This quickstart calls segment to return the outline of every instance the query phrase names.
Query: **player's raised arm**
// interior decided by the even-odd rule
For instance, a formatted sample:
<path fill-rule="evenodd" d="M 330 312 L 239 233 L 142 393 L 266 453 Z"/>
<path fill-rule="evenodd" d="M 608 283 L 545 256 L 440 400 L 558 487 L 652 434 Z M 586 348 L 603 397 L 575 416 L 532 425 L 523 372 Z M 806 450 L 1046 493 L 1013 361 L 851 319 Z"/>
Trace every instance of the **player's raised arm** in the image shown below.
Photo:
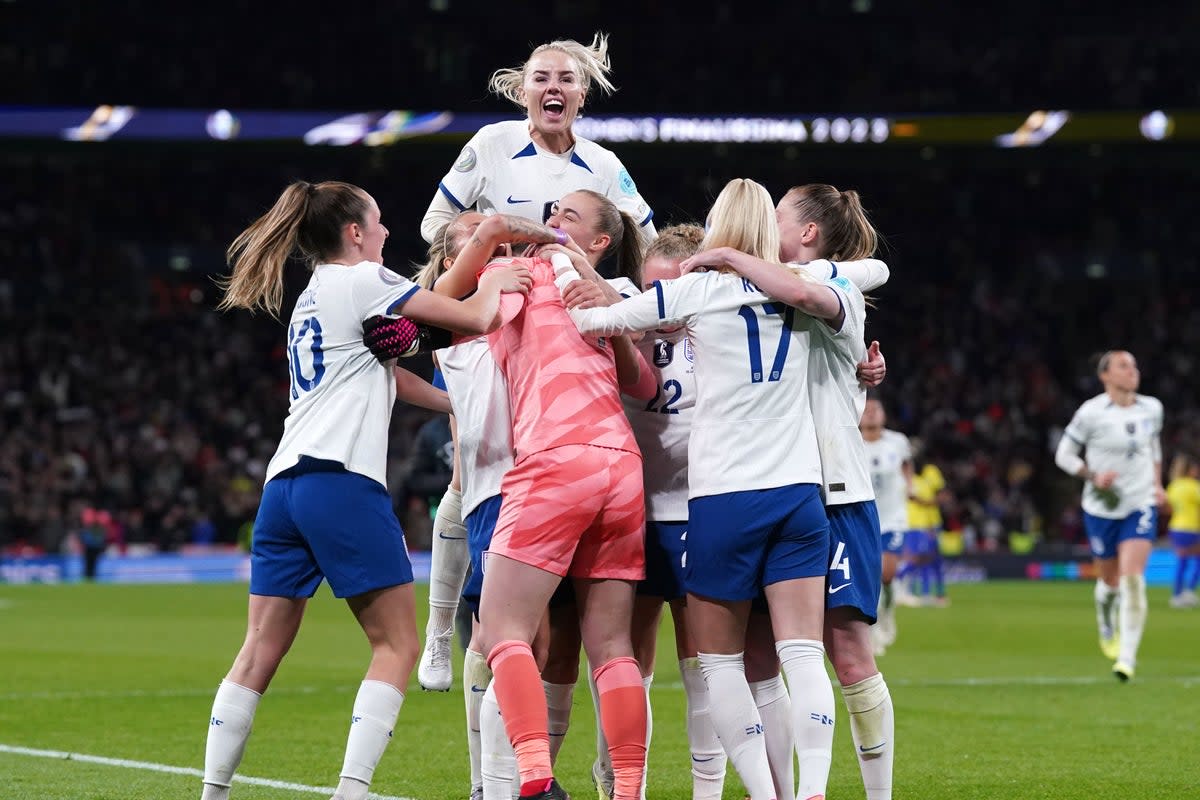
<path fill-rule="evenodd" d="M 839 328 L 844 315 L 842 304 L 834 290 L 802 273 L 798 273 L 782 265 L 769 262 L 728 247 L 722 247 L 699 253 L 683 262 L 680 267 L 685 274 L 700 268 L 729 268 L 748 280 L 764 293 L 817 318 L 825 320 L 834 328 Z"/>
<path fill-rule="evenodd" d="M 652 290 L 607 307 L 580 308 L 570 309 L 569 314 L 582 334 L 608 336 L 646 331 L 681 322 L 683 318 L 672 318 L 668 312 L 664 284 L 656 282 Z M 567 292 L 573 283 L 582 279 L 563 253 L 555 253 L 551 259 L 556 271 L 556 283 L 561 291 Z"/>
<path fill-rule="evenodd" d="M 532 284 L 532 279 L 528 269 L 522 265 L 514 264 L 489 270 L 488 274 L 479 279 L 477 292 L 465 301 L 459 301 L 431 291 L 421 290 L 414 294 L 403 306 L 403 314 L 412 319 L 441 327 L 466 335 L 479 335 L 494 331 L 502 322 L 499 313 L 502 293 L 527 293 Z"/>
<path fill-rule="evenodd" d="M 462 297 L 475 290 L 479 273 L 497 253 L 500 246 L 517 243 L 564 243 L 567 235 L 541 224 L 524 218 L 508 215 L 495 215 L 486 218 L 480 223 L 449 269 L 437 281 L 433 289 L 437 294 L 449 297 Z"/>

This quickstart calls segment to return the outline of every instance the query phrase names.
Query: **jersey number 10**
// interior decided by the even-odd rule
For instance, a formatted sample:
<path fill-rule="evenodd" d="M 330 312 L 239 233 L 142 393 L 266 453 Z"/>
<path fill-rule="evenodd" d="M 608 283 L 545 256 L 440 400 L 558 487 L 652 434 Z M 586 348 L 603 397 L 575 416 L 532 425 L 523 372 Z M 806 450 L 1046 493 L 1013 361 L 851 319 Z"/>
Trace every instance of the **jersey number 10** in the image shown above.
<path fill-rule="evenodd" d="M 289 356 L 288 360 L 291 383 L 291 397 L 298 400 L 301 392 L 311 391 L 319 384 L 325 373 L 322 345 L 322 331 L 319 321 L 314 317 L 310 317 L 289 326 L 288 333 Z M 303 340 L 311 333 L 311 341 L 308 349 L 311 354 L 311 378 L 306 376 L 304 367 L 301 362 Z"/>
<path fill-rule="evenodd" d="M 742 305 L 737 312 L 746 323 L 751 377 L 751 383 L 763 383 L 763 371 L 762 350 L 759 331 L 759 322 L 756 308 L 761 308 L 765 314 L 779 314 L 784 318 L 780 337 L 767 381 L 772 382 L 779 381 L 787 357 L 794 318 L 795 308 L 779 303 L 767 303 L 760 306 Z"/>

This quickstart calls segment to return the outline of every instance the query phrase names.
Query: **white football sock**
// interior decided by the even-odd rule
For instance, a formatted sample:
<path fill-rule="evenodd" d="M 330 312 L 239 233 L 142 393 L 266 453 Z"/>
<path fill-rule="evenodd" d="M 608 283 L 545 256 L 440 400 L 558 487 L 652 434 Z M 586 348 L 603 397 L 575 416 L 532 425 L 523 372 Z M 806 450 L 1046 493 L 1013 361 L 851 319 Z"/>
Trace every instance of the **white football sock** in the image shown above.
<path fill-rule="evenodd" d="M 692 800 L 721 800 L 723 790 L 727 758 L 712 724 L 708 691 L 697 657 L 682 659 L 679 664 L 687 704 L 687 720 L 686 727 L 691 757 L 691 768 L 693 779 Z"/>
<path fill-rule="evenodd" d="M 646 788 L 648 780 L 648 769 L 650 745 L 652 740 L 653 724 L 653 719 L 652 706 L 649 693 L 653 680 L 653 675 L 647 677 L 643 677 L 642 682 L 646 695 L 647 717 L 646 737 L 645 741 L 647 757 L 643 772 L 643 776 L 640 795 L 642 800 L 646 800 Z"/>
<path fill-rule="evenodd" d="M 776 792 L 777 800 L 795 800 L 794 753 L 794 737 L 790 697 L 782 676 L 778 675 L 770 679 L 749 683 L 750 688 L 763 723 L 765 743 Z"/>
<path fill-rule="evenodd" d="M 1101 638 L 1109 638 L 1116 633 L 1116 621 L 1112 608 L 1120 596 L 1118 588 L 1110 587 L 1101 579 L 1097 579 L 1094 591 L 1094 599 L 1096 608 L 1098 628 Z"/>
<path fill-rule="evenodd" d="M 596 761 L 600 766 L 601 771 L 608 776 L 614 775 L 607 740 L 603 730 L 600 713 L 599 691 L 589 663 L 587 670 L 587 679 L 593 703 L 596 735 Z"/>
<path fill-rule="evenodd" d="M 543 686 L 546 699 L 548 714 L 548 728 L 551 763 L 553 764 L 569 730 L 575 684 L 554 684 L 543 681 Z"/>
<path fill-rule="evenodd" d="M 340 775 L 342 780 L 339 784 L 337 794 L 348 800 L 358 800 L 365 796 L 375 769 L 390 740 L 397 717 L 404 700 L 404 693 L 389 683 L 373 680 L 364 680 L 361 684 L 354 703 L 344 762 Z"/>
<path fill-rule="evenodd" d="M 793 724 L 798 760 L 798 773 L 799 783 L 796 797 L 801 800 L 825 794 L 831 762 L 835 712 L 832 686 L 825 668 L 825 653 L 823 644 L 817 640 L 780 640 L 776 646 L 792 695 Z"/>
<path fill-rule="evenodd" d="M 1120 578 L 1119 588 L 1120 602 L 1120 629 L 1121 633 L 1119 661 L 1131 667 L 1136 667 L 1137 654 L 1144 629 L 1147 616 L 1146 582 L 1142 575 L 1125 575 Z"/>
<path fill-rule="evenodd" d="M 484 655 L 472 650 L 467 650 L 464 657 L 463 682 L 472 789 L 482 787 L 481 756 L 480 710 L 485 692 L 492 678 L 492 672 L 488 667 Z"/>
<path fill-rule="evenodd" d="M 455 612 L 458 606 L 469 559 L 466 537 L 467 533 L 461 517 L 461 492 L 448 487 L 438 506 L 433 523 L 433 531 L 429 588 L 429 600 L 430 614 L 426 632 L 426 636 L 444 635 L 453 629 Z"/>
<path fill-rule="evenodd" d="M 708 690 L 711 715 L 713 726 L 752 800 L 773 800 L 775 792 L 765 745 L 762 722 L 745 677 L 743 653 L 727 655 L 698 653 L 698 657 Z"/>
<path fill-rule="evenodd" d="M 895 642 L 897 632 L 895 602 L 894 593 L 891 583 L 882 586 L 878 610 L 878 619 L 875 627 L 879 627 L 883 645 L 889 645 Z"/>
<path fill-rule="evenodd" d="M 515 754 L 508 737 L 495 695 L 494 683 L 489 683 L 480 707 L 481 758 L 481 773 L 485 800 L 509 800 L 519 794 L 520 783 L 516 763 Z"/>
<path fill-rule="evenodd" d="M 849 724 L 868 800 L 891 800 L 893 767 L 895 747 L 894 712 L 889 690 L 881 675 L 877 673 L 869 678 L 842 688 L 843 698 L 849 713 Z"/>
<path fill-rule="evenodd" d="M 206 745 L 204 773 L 204 798 L 222 798 L 227 795 L 234 774 L 242 759 L 247 741 L 250 735 L 257 705 L 261 697 L 259 693 L 224 679 L 218 689 L 213 702 Z"/>

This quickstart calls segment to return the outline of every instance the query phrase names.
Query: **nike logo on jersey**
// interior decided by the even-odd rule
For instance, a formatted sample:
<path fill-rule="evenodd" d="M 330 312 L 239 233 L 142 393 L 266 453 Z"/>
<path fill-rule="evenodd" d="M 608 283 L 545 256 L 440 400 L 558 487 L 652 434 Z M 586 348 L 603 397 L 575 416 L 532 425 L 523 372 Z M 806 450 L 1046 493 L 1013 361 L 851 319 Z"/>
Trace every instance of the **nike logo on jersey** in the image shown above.
<path fill-rule="evenodd" d="M 481 688 L 473 684 L 471 686 L 471 691 L 474 693 L 482 693 L 486 691 L 486 688 Z"/>
<path fill-rule="evenodd" d="M 506 201 L 509 204 L 519 204 L 533 202 L 528 199 L 514 199 L 510 193 Z"/>
<path fill-rule="evenodd" d="M 443 533 L 439 532 L 438 535 L 440 539 L 447 540 L 465 540 L 466 537 L 458 537 L 448 536 Z"/>
<path fill-rule="evenodd" d="M 859 745 L 859 751 L 862 753 L 868 753 L 873 752 L 882 748 L 886 746 L 887 742 L 885 741 L 879 744 L 869 747 Z"/>
<path fill-rule="evenodd" d="M 692 758 L 693 762 L 698 763 L 705 763 L 713 761 L 715 757 L 702 758 L 698 758 L 693 755 Z"/>
<path fill-rule="evenodd" d="M 850 583 L 846 583 L 836 587 L 831 586 L 828 590 L 828 594 L 832 595 L 841 590 L 851 585 Z"/>

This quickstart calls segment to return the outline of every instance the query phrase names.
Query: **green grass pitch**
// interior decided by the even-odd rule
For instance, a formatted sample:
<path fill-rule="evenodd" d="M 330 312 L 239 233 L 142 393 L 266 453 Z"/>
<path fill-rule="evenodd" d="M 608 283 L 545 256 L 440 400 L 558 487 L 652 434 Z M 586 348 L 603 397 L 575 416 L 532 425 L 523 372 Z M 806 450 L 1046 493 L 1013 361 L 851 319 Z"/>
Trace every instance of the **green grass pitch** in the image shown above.
<path fill-rule="evenodd" d="M 1067 800 L 1200 797 L 1200 611 L 1169 610 L 1164 589 L 1150 590 L 1151 609 L 1135 682 L 1118 685 L 1097 647 L 1090 584 L 1015 583 L 952 586 L 950 608 L 899 609 L 900 639 L 879 664 L 892 689 L 897 719 L 896 798 L 1053 798 Z M 212 695 L 243 638 L 246 586 L 233 585 L 0 587 L 0 747 L 59 751 L 200 769 Z M 337 781 L 352 700 L 370 653 L 346 606 L 322 589 L 312 603 L 299 638 L 260 708 L 240 774 L 311 786 L 333 786 Z M 421 800 L 463 800 L 469 791 L 461 690 L 429 695 L 417 689 L 414 677 L 391 745 L 376 773 L 375 792 Z M 197 777 L 0 751 L 0 798 L 117 800 L 197 798 L 200 784 Z M 653 691 L 654 730 L 648 794 L 652 800 L 683 800 L 691 795 L 682 698 L 668 621 L 660 641 L 660 662 Z M 595 797 L 587 776 L 594 746 L 590 694 L 581 686 L 558 770 L 565 787 L 578 798 Z M 832 799 L 864 796 L 839 695 L 836 743 L 828 796 Z M 235 783 L 233 797 L 245 800 L 317 797 L 297 790 Z M 742 798 L 741 786 L 730 768 L 725 797 Z"/>

